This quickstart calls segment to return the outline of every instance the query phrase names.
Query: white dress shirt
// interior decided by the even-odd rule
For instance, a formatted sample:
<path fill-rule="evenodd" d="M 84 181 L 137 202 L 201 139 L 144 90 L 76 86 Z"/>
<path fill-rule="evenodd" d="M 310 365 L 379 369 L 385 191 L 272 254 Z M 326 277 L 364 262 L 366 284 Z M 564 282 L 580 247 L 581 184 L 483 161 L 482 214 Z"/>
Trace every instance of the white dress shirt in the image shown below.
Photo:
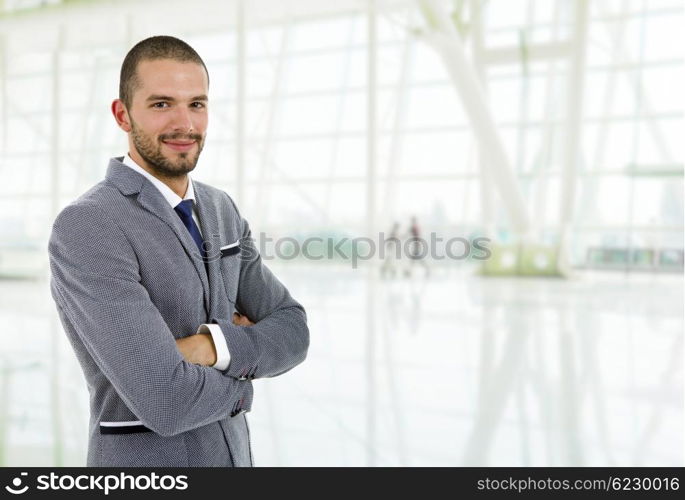
<path fill-rule="evenodd" d="M 189 199 L 193 200 L 192 209 L 192 217 L 196 224 L 202 236 L 202 232 L 198 218 L 192 180 L 188 175 L 188 186 L 184 197 L 182 198 L 175 193 L 170 187 L 144 169 L 139 165 L 128 154 L 123 157 L 123 163 L 148 179 L 160 192 L 170 205 L 173 208 L 183 201 Z M 196 333 L 205 333 L 210 334 L 215 346 L 217 357 L 217 361 L 212 367 L 222 371 L 229 367 L 230 359 L 230 353 L 223 333 L 219 325 L 215 324 L 201 324 Z"/>

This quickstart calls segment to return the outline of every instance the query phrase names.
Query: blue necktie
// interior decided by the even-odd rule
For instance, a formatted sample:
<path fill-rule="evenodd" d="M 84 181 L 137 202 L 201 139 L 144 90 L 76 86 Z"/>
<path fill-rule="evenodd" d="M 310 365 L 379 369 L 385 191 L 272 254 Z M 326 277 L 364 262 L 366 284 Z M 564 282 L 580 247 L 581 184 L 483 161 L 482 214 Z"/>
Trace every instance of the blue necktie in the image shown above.
<path fill-rule="evenodd" d="M 186 227 L 197 246 L 200 251 L 200 255 L 205 259 L 206 253 L 203 247 L 203 239 L 198 227 L 192 217 L 192 210 L 193 200 L 187 199 L 179 203 L 174 209 L 179 216 Z"/>

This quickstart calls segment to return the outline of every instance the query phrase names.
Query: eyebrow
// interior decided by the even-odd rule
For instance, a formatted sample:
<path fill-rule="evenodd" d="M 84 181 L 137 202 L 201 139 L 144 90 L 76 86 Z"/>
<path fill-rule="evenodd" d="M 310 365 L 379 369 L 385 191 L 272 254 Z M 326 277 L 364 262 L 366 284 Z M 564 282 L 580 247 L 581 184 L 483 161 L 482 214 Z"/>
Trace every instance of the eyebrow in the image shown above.
<path fill-rule="evenodd" d="M 159 100 L 168 101 L 176 101 L 176 99 L 170 96 L 158 95 L 150 95 L 146 100 L 147 102 L 154 101 L 161 101 Z M 208 97 L 204 94 L 202 95 L 196 96 L 190 99 L 192 101 L 208 101 Z"/>

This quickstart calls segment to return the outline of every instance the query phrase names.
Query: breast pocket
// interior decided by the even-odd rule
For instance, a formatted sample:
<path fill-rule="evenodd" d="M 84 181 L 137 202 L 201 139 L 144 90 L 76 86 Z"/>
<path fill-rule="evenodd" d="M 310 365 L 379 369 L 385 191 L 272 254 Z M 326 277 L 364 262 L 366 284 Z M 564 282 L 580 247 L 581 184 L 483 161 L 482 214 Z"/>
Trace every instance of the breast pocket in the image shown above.
<path fill-rule="evenodd" d="M 221 247 L 220 267 L 223 281 L 229 301 L 235 304 L 237 297 L 238 288 L 241 265 L 240 254 L 241 253 L 240 240 L 225 245 Z"/>
<path fill-rule="evenodd" d="M 239 254 L 240 252 L 240 240 L 237 240 L 234 242 L 220 247 L 220 252 L 222 258 Z"/>

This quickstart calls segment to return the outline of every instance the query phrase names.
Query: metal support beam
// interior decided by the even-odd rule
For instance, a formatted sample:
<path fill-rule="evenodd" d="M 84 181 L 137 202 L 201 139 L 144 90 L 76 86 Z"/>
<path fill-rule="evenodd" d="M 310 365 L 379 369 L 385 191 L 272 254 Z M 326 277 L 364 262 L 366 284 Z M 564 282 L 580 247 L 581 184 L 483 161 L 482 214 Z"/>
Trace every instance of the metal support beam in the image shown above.
<path fill-rule="evenodd" d="M 569 251 L 570 229 L 575 205 L 576 183 L 578 175 L 578 166 L 580 158 L 584 78 L 588 17 L 588 0 L 577 0 L 571 3 L 573 7 L 573 52 L 568 73 L 566 93 L 567 97 L 566 110 L 566 124 L 565 139 L 563 147 L 561 186 L 559 259 L 558 264 L 563 271 L 569 267 Z"/>
<path fill-rule="evenodd" d="M 61 188 L 60 142 L 61 90 L 62 85 L 61 70 L 61 62 L 65 36 L 64 28 L 60 27 L 57 38 L 57 42 L 52 53 L 52 95 L 51 128 L 51 206 L 52 221 L 56 217 L 60 208 Z M 58 329 L 53 318 L 50 339 L 50 382 L 50 392 L 52 419 L 53 445 L 53 458 L 52 465 L 59 467 L 63 465 L 63 435 L 61 422 L 60 399 L 60 363 Z"/>
<path fill-rule="evenodd" d="M 480 194 L 483 230 L 484 236 L 492 239 L 495 235 L 492 182 L 490 178 L 488 152 L 482 143 L 478 142 L 478 164 L 480 175 Z M 482 14 L 482 3 L 478 0 L 471 0 L 470 8 L 471 14 L 473 39 L 472 40 L 473 63 L 484 93 L 487 91 L 487 83 L 484 64 L 484 59 L 485 47 Z"/>
<path fill-rule="evenodd" d="M 572 53 L 573 47 L 569 42 L 553 42 L 530 45 L 526 47 L 526 57 L 527 61 L 535 61 L 556 60 L 567 57 Z M 483 54 L 483 62 L 488 65 L 505 64 L 510 64 L 521 59 L 521 47 L 518 45 L 514 47 L 505 47 L 485 50 Z"/>
<path fill-rule="evenodd" d="M 550 110 L 547 117 L 549 121 L 545 124 L 542 134 L 541 146 L 536 158 L 529 180 L 532 184 L 536 182 L 535 197 L 532 204 L 533 214 L 541 214 L 533 219 L 532 224 L 536 227 L 532 228 L 536 235 L 540 235 L 544 230 L 545 224 L 544 216 L 547 212 L 547 206 L 549 195 L 551 171 L 553 169 L 554 161 L 555 142 L 558 136 L 556 124 L 559 112 L 559 107 L 555 105 L 559 91 L 554 77 L 561 62 L 550 59 L 547 63 L 545 88 L 544 95 L 545 109 Z M 559 3 L 555 2 L 553 7 L 552 24 L 552 35 L 555 40 L 559 37 L 561 18 L 561 9 Z"/>
<path fill-rule="evenodd" d="M 278 54 L 272 88 L 268 106 L 264 140 L 261 146 L 261 159 L 259 173 L 257 214 L 255 227 L 264 227 L 271 199 L 268 181 L 276 169 L 274 157 L 274 144 L 278 129 L 281 108 L 283 104 L 282 95 L 285 84 L 288 58 L 287 53 L 291 30 L 289 21 L 284 24 Z"/>
<path fill-rule="evenodd" d="M 236 23 L 237 27 L 236 34 L 237 38 L 236 43 L 236 59 L 237 63 L 236 72 L 236 122 L 235 139 L 236 183 L 234 195 L 237 203 L 239 204 L 244 202 L 244 190 L 245 182 L 244 178 L 245 162 L 245 128 L 246 124 L 245 115 L 245 110 L 246 66 L 245 62 L 246 50 L 246 20 L 244 0 L 237 0 L 236 5 Z"/>
<path fill-rule="evenodd" d="M 333 136 L 333 142 L 330 167 L 325 186 L 326 192 L 324 201 L 325 202 L 323 224 L 328 225 L 332 223 L 331 216 L 331 210 L 333 203 L 333 191 L 336 184 L 336 170 L 339 163 L 338 156 L 341 149 L 340 143 L 342 138 L 344 114 L 350 88 L 352 51 L 350 47 L 354 44 L 355 28 L 355 21 L 352 17 L 349 22 L 349 28 L 347 44 L 347 48 L 342 65 L 342 72 L 343 76 L 342 89 L 339 98 L 335 122 L 335 126 Z"/>
<path fill-rule="evenodd" d="M 384 229 L 390 227 L 397 217 L 397 190 L 399 163 L 402 156 L 403 138 L 403 132 L 406 122 L 408 103 L 410 73 L 413 66 L 415 48 L 414 45 L 415 41 L 413 36 L 409 35 L 405 37 L 402 52 L 402 58 L 399 81 L 397 87 L 395 117 L 390 141 L 388 166 L 386 175 L 385 192 L 383 199 L 383 216 L 381 222 Z"/>
<path fill-rule="evenodd" d="M 481 89 L 475 69 L 467 60 L 461 39 L 448 14 L 443 10 L 440 2 L 436 0 L 418 0 L 422 13 L 430 30 L 424 34 L 425 40 L 434 47 L 442 59 L 455 86 L 471 125 L 480 145 L 488 150 L 490 161 L 492 180 L 499 192 L 506 206 L 512 228 L 521 238 L 528 238 L 529 219 L 523 197 L 496 126 L 494 118 Z"/>
<path fill-rule="evenodd" d="M 366 208 L 366 235 L 371 238 L 376 228 L 377 153 L 377 65 L 378 49 L 376 0 L 369 0 L 367 14 L 367 145 Z M 366 305 L 365 317 L 366 321 L 366 360 L 365 358 L 367 397 L 366 403 L 367 453 L 367 466 L 373 466 L 377 465 L 376 447 L 376 387 L 377 383 L 375 370 L 376 360 L 375 338 L 376 290 L 377 279 L 375 266 L 371 266 L 367 270 Z"/>
<path fill-rule="evenodd" d="M 1 133 L 0 142 L 1 140 L 0 149 L 4 155 L 7 151 L 8 121 L 8 101 L 7 84 L 8 78 L 7 71 L 8 67 L 7 60 L 8 51 L 7 50 L 7 39 L 5 35 L 0 35 L 0 113 Z"/>

